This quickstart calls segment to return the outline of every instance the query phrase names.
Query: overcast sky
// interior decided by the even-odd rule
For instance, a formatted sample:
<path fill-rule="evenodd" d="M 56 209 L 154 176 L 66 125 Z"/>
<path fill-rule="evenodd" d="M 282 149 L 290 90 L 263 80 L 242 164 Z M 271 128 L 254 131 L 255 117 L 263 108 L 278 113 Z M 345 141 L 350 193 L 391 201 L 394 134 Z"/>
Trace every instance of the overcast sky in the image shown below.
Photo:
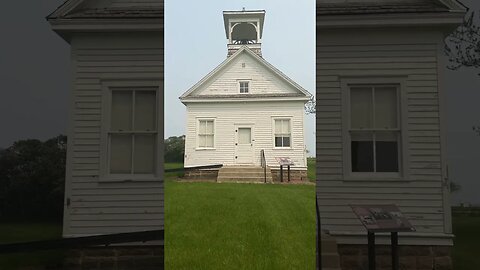
<path fill-rule="evenodd" d="M 263 57 L 313 94 L 315 88 L 314 27 L 314 0 L 290 1 L 268 0 L 211 0 L 205 1 L 167 0 L 165 10 L 166 60 L 165 64 L 166 104 L 165 136 L 185 134 L 185 107 L 177 100 L 180 95 L 225 59 L 226 55 L 226 40 L 224 35 L 222 10 L 265 9 L 266 13 L 262 50 Z M 14 1 L 4 2 L 0 12 L 0 148 L 8 147 L 16 140 L 30 138 L 46 139 L 61 134 L 65 134 L 68 116 L 68 98 L 70 94 L 70 53 L 68 44 L 51 31 L 45 17 L 64 1 L 62 0 L 46 0 Z M 466 201 L 480 204 L 480 180 L 478 169 L 480 162 L 480 137 L 476 137 L 472 130 L 474 124 L 480 125 L 480 71 L 463 68 L 457 71 L 446 70 L 448 142 L 448 154 L 450 179 L 462 185 L 462 190 L 453 196 L 454 202 Z M 308 149 L 314 151 L 314 116 L 307 116 L 306 136 Z M 480 0 L 463 0 L 474 9 L 480 9 Z"/>

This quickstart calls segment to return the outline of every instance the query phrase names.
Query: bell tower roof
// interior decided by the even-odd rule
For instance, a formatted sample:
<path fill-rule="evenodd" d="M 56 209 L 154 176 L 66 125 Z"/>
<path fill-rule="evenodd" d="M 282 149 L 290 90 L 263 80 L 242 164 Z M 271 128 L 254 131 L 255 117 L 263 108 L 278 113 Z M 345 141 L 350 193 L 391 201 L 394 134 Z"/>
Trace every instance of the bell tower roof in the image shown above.
<path fill-rule="evenodd" d="M 223 12 L 225 32 L 227 40 L 228 56 L 232 55 L 242 44 L 247 46 L 261 56 L 261 42 L 263 34 L 263 29 L 265 14 L 265 10 L 246 10 L 244 9 L 240 11 L 225 11 Z"/>

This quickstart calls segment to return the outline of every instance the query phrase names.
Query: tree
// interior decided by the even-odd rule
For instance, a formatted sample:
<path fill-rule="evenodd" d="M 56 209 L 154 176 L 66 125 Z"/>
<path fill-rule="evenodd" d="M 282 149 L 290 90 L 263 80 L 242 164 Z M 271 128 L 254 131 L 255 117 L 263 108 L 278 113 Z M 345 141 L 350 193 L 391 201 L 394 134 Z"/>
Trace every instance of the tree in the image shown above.
<path fill-rule="evenodd" d="M 315 96 L 311 96 L 309 101 L 305 104 L 305 110 L 307 114 L 315 114 L 316 112 L 316 101 Z"/>
<path fill-rule="evenodd" d="M 480 136 L 480 126 L 473 126 L 473 130 L 476 134 L 476 135 Z"/>
<path fill-rule="evenodd" d="M 476 12 L 468 12 L 464 20 L 463 24 L 447 37 L 445 41 L 445 51 L 449 59 L 448 69 L 456 70 L 462 67 L 467 67 L 480 68 L 480 16 L 476 16 Z"/>
<path fill-rule="evenodd" d="M 165 162 L 170 162 L 183 163 L 184 159 L 185 141 L 185 135 L 180 135 L 182 136 L 172 136 L 165 140 Z"/>
<path fill-rule="evenodd" d="M 65 179 L 66 144 L 67 140 L 66 136 L 61 135 L 43 142 L 33 139 L 17 141 L 10 147 L 2 151 L 0 155 L 0 219 L 50 219 L 61 220 L 63 213 L 64 185 Z"/>
<path fill-rule="evenodd" d="M 461 190 L 461 185 L 458 184 L 454 182 L 450 182 L 450 192 L 453 193 L 457 191 Z"/>

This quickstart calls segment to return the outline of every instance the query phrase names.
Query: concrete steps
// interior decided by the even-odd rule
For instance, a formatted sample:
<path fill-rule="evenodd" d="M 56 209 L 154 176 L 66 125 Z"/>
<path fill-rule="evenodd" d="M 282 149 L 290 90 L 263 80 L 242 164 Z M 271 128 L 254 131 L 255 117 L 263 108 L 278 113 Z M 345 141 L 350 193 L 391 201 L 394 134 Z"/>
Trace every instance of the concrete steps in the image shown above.
<path fill-rule="evenodd" d="M 264 170 L 261 166 L 223 166 L 218 173 L 217 182 L 224 182 L 247 183 L 265 183 Z M 267 183 L 271 183 L 273 180 L 270 168 L 267 166 L 266 175 L 266 179 Z"/>
<path fill-rule="evenodd" d="M 340 261 L 340 257 L 338 253 L 337 244 L 335 238 L 325 234 L 321 234 L 321 242 L 322 269 L 325 270 L 341 270 Z"/>

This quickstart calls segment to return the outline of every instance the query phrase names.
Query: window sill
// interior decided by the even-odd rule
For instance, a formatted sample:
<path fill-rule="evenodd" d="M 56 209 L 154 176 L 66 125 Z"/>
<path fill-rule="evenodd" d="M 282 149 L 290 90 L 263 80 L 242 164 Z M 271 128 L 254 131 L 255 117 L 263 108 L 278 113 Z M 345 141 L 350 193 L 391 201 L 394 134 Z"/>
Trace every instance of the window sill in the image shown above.
<path fill-rule="evenodd" d="M 198 151 L 211 150 L 216 150 L 216 148 L 197 148 L 194 150 Z"/>
<path fill-rule="evenodd" d="M 274 147 L 273 150 L 291 150 L 294 148 L 290 147 Z"/>
<path fill-rule="evenodd" d="M 348 175 L 344 177 L 343 181 L 371 181 L 380 182 L 378 181 L 394 182 L 398 181 L 399 182 L 409 182 L 409 181 L 406 177 L 401 175 L 383 174 L 371 174 L 367 173 L 369 174 L 354 174 Z"/>
<path fill-rule="evenodd" d="M 152 175 L 120 175 L 116 176 L 110 175 L 112 176 L 105 176 L 100 178 L 99 180 L 100 182 L 111 183 L 116 183 L 135 182 L 155 182 L 162 181 L 162 179 L 156 176 Z"/>

